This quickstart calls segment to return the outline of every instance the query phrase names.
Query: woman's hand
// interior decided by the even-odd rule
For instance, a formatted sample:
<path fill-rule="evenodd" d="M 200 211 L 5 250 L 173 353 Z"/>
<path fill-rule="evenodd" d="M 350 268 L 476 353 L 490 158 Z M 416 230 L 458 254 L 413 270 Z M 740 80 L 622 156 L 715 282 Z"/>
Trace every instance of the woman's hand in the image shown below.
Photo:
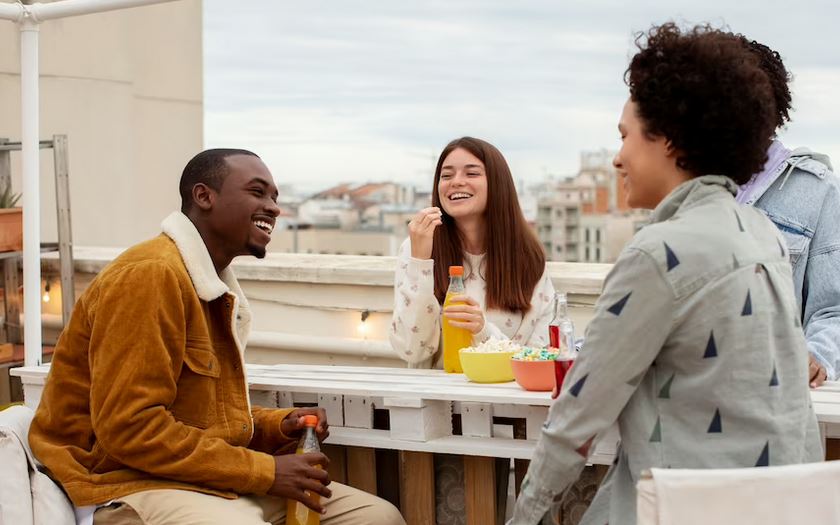
<path fill-rule="evenodd" d="M 450 300 L 451 304 L 443 309 L 444 318 L 448 321 L 451 326 L 466 329 L 474 335 L 480 333 L 483 329 L 485 325 L 484 314 L 477 301 L 466 295 L 453 296 Z"/>
<path fill-rule="evenodd" d="M 430 259 L 432 254 L 433 241 L 433 237 L 435 229 L 442 224 L 442 213 L 440 209 L 436 207 L 430 207 L 422 210 L 415 215 L 408 225 L 409 236 L 411 245 L 411 257 L 418 259 Z"/>
<path fill-rule="evenodd" d="M 827 380 L 827 374 L 826 370 L 813 355 L 809 353 L 809 384 L 811 388 L 816 388 L 822 385 Z"/>

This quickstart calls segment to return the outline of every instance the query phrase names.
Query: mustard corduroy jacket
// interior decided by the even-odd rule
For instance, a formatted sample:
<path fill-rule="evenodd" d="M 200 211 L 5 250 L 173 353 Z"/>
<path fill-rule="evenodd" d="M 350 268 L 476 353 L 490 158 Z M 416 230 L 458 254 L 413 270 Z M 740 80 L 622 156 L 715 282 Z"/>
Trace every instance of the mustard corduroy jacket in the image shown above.
<path fill-rule="evenodd" d="M 273 454 L 294 445 L 280 430 L 280 423 L 291 410 L 251 408 L 245 375 L 243 352 L 250 325 L 250 310 L 230 268 L 217 275 L 201 236 L 187 217 L 177 211 L 163 222 L 163 235 L 125 251 L 99 274 L 76 303 L 70 322 L 59 339 L 29 439 L 33 452 L 68 493 L 75 506 L 99 504 L 139 491 L 167 488 L 193 490 L 232 498 L 239 494 L 265 494 L 275 477 Z"/>

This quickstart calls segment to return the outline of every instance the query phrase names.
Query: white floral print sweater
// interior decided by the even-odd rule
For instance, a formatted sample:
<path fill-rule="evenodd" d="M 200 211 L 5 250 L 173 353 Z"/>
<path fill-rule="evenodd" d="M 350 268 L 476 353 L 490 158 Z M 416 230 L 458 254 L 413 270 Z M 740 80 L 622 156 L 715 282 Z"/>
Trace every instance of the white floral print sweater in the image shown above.
<path fill-rule="evenodd" d="M 441 345 L 441 319 L 442 309 L 434 294 L 433 269 L 435 261 L 411 258 L 410 240 L 406 239 L 400 247 L 395 278 L 395 301 L 392 322 L 389 332 L 390 341 L 397 354 L 413 368 L 429 368 L 442 366 L 439 349 Z M 473 338 L 474 344 L 478 344 L 492 337 L 511 340 L 522 345 L 541 347 L 548 344 L 548 327 L 553 315 L 554 286 L 545 271 L 534 289 L 531 301 L 532 308 L 525 314 L 495 309 L 488 310 L 484 308 L 486 290 L 484 256 L 465 253 L 464 266 L 464 282 L 467 294 L 480 304 L 485 313 L 485 328 Z"/>

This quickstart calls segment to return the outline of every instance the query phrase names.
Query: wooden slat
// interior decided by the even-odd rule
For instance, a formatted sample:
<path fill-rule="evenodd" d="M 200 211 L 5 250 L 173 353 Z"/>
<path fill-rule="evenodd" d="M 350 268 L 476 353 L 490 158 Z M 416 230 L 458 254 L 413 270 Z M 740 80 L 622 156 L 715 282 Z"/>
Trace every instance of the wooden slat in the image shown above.
<path fill-rule="evenodd" d="M 826 442 L 825 458 L 827 461 L 840 460 L 840 439 L 827 439 Z"/>
<path fill-rule="evenodd" d="M 530 464 L 530 460 L 524 459 L 514 459 L 514 495 L 518 498 L 521 488 L 521 486 Z M 521 419 L 514 422 L 514 439 L 523 439 L 527 438 L 527 422 Z"/>
<path fill-rule="evenodd" d="M 329 458 L 330 462 L 327 470 L 331 480 L 343 484 L 347 484 L 347 467 L 345 446 L 322 444 L 322 452 Z"/>
<path fill-rule="evenodd" d="M 377 494 L 377 487 L 376 466 L 375 449 L 358 447 L 346 447 L 347 459 L 347 483 L 356 488 L 375 495 Z"/>
<path fill-rule="evenodd" d="M 486 525 L 495 523 L 496 517 L 495 476 L 495 457 L 465 456 L 464 461 L 466 525 Z"/>
<path fill-rule="evenodd" d="M 417 452 L 400 452 L 400 495 L 401 511 L 408 525 L 427 525 L 435 523 L 434 467 L 432 454 Z"/>

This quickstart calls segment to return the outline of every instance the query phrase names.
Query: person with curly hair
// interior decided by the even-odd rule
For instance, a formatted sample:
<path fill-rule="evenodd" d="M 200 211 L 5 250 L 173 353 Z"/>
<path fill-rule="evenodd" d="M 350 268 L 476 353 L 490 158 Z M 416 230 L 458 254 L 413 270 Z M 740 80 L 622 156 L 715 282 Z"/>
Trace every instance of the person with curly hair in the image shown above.
<path fill-rule="evenodd" d="M 762 169 L 740 188 L 736 199 L 740 203 L 754 206 L 762 211 L 780 230 L 786 241 L 793 269 L 794 287 L 800 310 L 809 352 L 809 379 L 811 387 L 818 387 L 826 380 L 836 380 L 840 371 L 840 281 L 838 274 L 840 255 L 840 180 L 832 171 L 832 165 L 828 157 L 805 148 L 789 149 L 776 138 L 767 151 L 768 158 Z M 740 35 L 741 40 L 757 57 L 771 84 L 776 106 L 776 129 L 782 128 L 789 121 L 792 99 L 789 84 L 791 77 L 785 66 L 779 53 L 763 44 Z"/>
<path fill-rule="evenodd" d="M 596 440 L 616 421 L 619 426 L 622 443 L 615 462 L 581 523 L 589 525 L 636 524 L 636 484 L 643 470 L 653 468 L 741 468 L 820 461 L 822 453 L 816 417 L 809 403 L 807 348 L 793 289 L 789 252 L 779 231 L 758 209 L 740 206 L 735 199 L 738 188 L 762 168 L 776 123 L 776 109 L 770 82 L 758 59 L 736 36 L 704 25 L 685 30 L 669 22 L 637 37 L 638 50 L 624 76 L 631 92 L 618 123 L 623 145 L 613 161 L 632 207 L 653 209 L 650 223 L 625 247 L 607 278 L 586 333 L 586 344 L 567 377 L 545 423 L 510 522 L 515 525 L 533 525 L 541 521 L 551 505 L 578 477 Z"/>

